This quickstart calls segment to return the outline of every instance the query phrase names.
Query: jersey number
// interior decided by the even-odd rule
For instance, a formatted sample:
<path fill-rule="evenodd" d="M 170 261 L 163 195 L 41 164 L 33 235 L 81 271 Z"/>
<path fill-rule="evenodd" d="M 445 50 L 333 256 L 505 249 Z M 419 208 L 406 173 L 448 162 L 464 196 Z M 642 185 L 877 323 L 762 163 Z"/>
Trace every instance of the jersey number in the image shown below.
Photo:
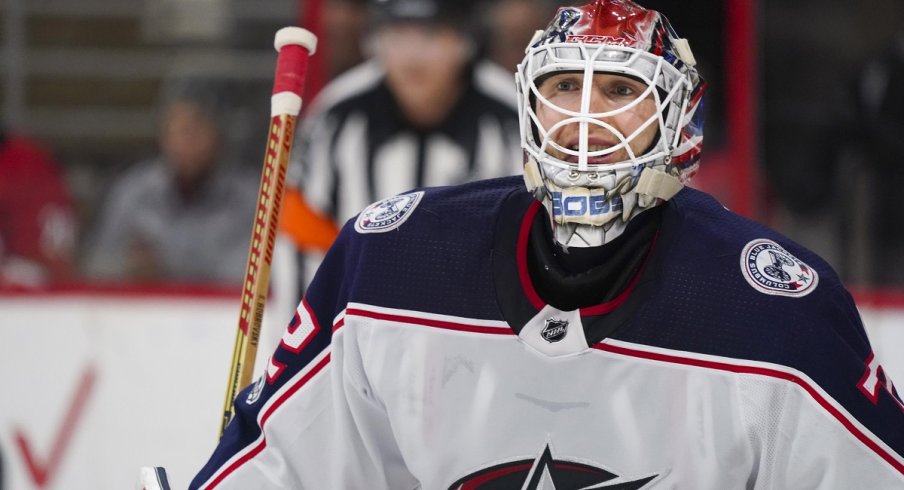
<path fill-rule="evenodd" d="M 303 299 L 300 305 L 283 335 L 280 344 L 280 349 L 286 350 L 294 354 L 300 353 L 316 334 L 319 330 L 319 326 L 314 316 L 310 313 L 310 308 Z M 287 365 L 275 360 L 271 355 L 267 369 L 267 382 L 272 385 L 278 378 Z"/>
<path fill-rule="evenodd" d="M 866 362 L 866 370 L 857 387 L 870 399 L 873 404 L 878 404 L 879 390 L 884 388 L 893 398 L 900 408 L 904 411 L 904 405 L 891 380 L 886 374 L 875 355 L 871 353 Z"/>

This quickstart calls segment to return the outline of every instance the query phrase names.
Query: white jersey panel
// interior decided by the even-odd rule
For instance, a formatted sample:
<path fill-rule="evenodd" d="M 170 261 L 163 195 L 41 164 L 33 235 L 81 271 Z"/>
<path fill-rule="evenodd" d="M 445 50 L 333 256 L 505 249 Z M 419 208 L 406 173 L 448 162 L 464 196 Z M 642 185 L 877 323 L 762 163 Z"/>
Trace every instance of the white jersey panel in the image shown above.
<path fill-rule="evenodd" d="M 410 472 L 428 489 L 442 489 L 467 476 L 504 461 L 534 460 L 548 447 L 556 461 L 573 461 L 604 469 L 629 482 L 651 478 L 649 488 L 686 488 L 703 489 L 754 488 L 856 488 L 859 482 L 875 479 L 873 489 L 892 484 L 888 463 L 865 449 L 855 436 L 843 433 L 847 428 L 800 386 L 763 374 L 733 373 L 728 362 L 686 358 L 684 363 L 595 349 L 553 358 L 541 354 L 518 337 L 501 332 L 475 333 L 469 323 L 447 325 L 415 315 L 370 314 L 350 310 L 343 328 L 344 346 L 367 346 L 361 355 L 363 373 L 389 416 L 392 435 Z M 794 419 L 775 418 L 774 440 L 758 439 L 763 421 L 782 413 L 795 414 Z M 849 457 L 858 460 L 856 476 L 844 470 Z M 766 405 L 751 403 L 752 399 L 773 401 Z M 870 466 L 875 468 L 864 477 L 859 473 Z"/>
<path fill-rule="evenodd" d="M 673 483 L 680 488 L 743 488 L 752 470 L 753 453 L 741 423 L 737 382 L 725 373 L 660 365 L 592 350 L 554 359 L 542 355 L 513 335 L 492 336 L 413 325 L 404 325 L 348 316 L 344 326 L 346 336 L 361 336 L 361 344 L 370 346 L 364 368 L 385 405 L 399 445 L 411 471 L 427 489 L 447 488 L 458 479 L 504 460 L 534 459 L 549 445 L 557 459 L 583 461 L 629 479 L 655 476 L 666 489 Z M 460 400 L 475 400 L 463 405 Z"/>
<path fill-rule="evenodd" d="M 659 349 L 612 340 L 568 355 L 548 356 L 531 345 L 538 339 L 517 337 L 505 323 L 435 315 L 354 304 L 336 322 L 331 351 L 325 351 L 267 401 L 258 418 L 264 434 L 232 458 L 202 488 L 232 489 L 347 488 L 390 489 L 449 489 L 495 468 L 532 467 L 526 482 L 555 482 L 552 472 L 576 465 L 602 472 L 612 488 L 657 489 L 795 489 L 904 488 L 902 476 L 891 467 L 902 459 L 871 435 L 803 374 L 781 366 Z"/>

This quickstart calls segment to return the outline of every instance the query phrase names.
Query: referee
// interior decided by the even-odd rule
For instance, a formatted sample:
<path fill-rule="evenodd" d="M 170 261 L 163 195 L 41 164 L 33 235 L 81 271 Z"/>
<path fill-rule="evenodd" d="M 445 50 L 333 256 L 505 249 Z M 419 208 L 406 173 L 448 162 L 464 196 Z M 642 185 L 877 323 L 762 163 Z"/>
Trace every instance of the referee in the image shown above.
<path fill-rule="evenodd" d="M 415 187 L 453 184 L 520 172 L 520 144 L 515 100 L 511 92 L 512 76 L 501 68 L 477 56 L 479 36 L 474 27 L 475 0 L 386 0 L 372 4 L 370 13 L 372 29 L 368 43 L 374 58 L 343 74 L 321 92 L 303 126 L 293 171 L 308 205 L 340 224 L 371 203 Z"/>
<path fill-rule="evenodd" d="M 289 175 L 280 224 L 283 242 L 279 266 L 274 267 L 274 295 L 290 315 L 341 225 L 371 203 L 416 187 L 445 185 L 520 173 L 522 156 L 512 74 L 481 56 L 481 23 L 477 0 L 371 0 L 369 14 L 370 31 L 367 37 L 371 59 L 345 72 L 324 88 L 312 103 L 300 132 Z"/>

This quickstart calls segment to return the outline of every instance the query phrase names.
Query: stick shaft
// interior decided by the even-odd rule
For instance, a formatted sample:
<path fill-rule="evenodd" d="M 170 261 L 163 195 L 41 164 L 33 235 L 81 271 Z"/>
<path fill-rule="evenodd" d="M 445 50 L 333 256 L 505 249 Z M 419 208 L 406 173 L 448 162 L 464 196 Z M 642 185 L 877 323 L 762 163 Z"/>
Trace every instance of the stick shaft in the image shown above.
<path fill-rule="evenodd" d="M 232 404 L 239 390 L 250 383 L 259 340 L 267 297 L 274 245 L 278 227 L 278 217 L 285 185 L 285 181 L 297 116 L 282 114 L 271 118 L 267 149 L 265 155 L 258 200 L 254 221 L 249 254 L 242 291 L 241 306 L 228 384 L 220 433 L 224 431 L 233 414 Z"/>
<path fill-rule="evenodd" d="M 317 38 L 306 30 L 295 27 L 288 27 L 277 32 L 274 44 L 279 54 L 275 75 L 273 95 L 271 99 L 271 118 L 249 251 L 242 292 L 241 306 L 220 430 L 221 436 L 235 413 L 233 403 L 240 389 L 248 385 L 251 381 L 267 297 L 270 273 L 289 158 L 294 138 L 296 122 L 301 106 L 301 99 L 308 58 L 316 49 Z"/>

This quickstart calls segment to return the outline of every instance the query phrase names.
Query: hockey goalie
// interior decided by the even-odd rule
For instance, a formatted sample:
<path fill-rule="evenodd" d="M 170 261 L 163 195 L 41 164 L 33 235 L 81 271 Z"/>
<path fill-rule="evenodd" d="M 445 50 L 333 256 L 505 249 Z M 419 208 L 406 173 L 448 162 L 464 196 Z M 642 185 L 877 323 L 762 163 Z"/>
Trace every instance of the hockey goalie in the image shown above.
<path fill-rule="evenodd" d="M 523 175 L 450 187 L 416 189 L 370 205 L 346 225 L 325 259 L 263 376 L 235 397 L 235 416 L 191 489 L 762 489 L 904 489 L 904 405 L 873 353 L 852 298 L 822 258 L 768 228 L 731 213 L 707 195 L 685 185 L 698 169 L 703 139 L 702 106 L 705 84 L 697 71 L 690 43 L 677 35 L 663 15 L 625 0 L 599 0 L 559 9 L 549 25 L 532 39 L 515 74 L 525 163 Z"/>

